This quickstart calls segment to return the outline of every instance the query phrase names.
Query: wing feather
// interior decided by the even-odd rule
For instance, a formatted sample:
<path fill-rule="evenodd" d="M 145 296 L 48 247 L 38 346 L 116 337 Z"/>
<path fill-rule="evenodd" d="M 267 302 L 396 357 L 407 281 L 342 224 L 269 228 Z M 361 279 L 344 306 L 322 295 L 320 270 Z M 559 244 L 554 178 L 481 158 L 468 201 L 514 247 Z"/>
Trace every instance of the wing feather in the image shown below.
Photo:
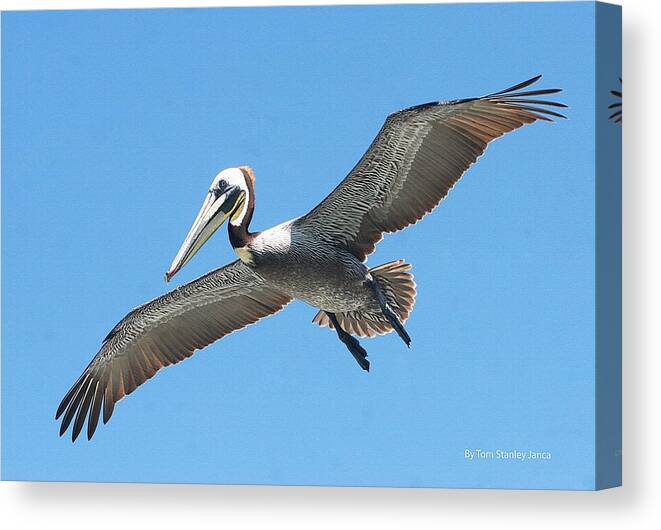
<path fill-rule="evenodd" d="M 179 362 L 191 356 L 195 350 L 200 349 L 228 334 L 242 328 L 278 311 L 291 301 L 290 297 L 272 288 L 250 269 L 238 260 L 151 301 L 133 310 L 115 326 L 104 340 L 100 350 L 62 400 L 56 412 L 56 419 L 63 415 L 60 431 L 61 436 L 73 422 L 72 440 L 77 439 L 87 419 L 87 437 L 91 440 L 103 410 L 103 422 L 107 424 L 113 413 L 115 404 L 153 376 L 162 368 Z"/>
<path fill-rule="evenodd" d="M 620 99 L 613 103 L 608 106 L 609 109 L 617 109 L 609 117 L 609 119 L 614 121 L 614 123 L 622 123 L 622 90 L 611 90 L 611 94 Z M 620 77 L 620 83 L 622 83 L 622 79 Z"/>
<path fill-rule="evenodd" d="M 566 116 L 546 107 L 565 108 L 563 103 L 534 98 L 540 96 L 559 93 L 561 89 L 522 90 L 537 82 L 542 76 L 537 76 L 507 89 L 484 97 L 422 104 L 391 114 L 363 157 L 349 174 L 328 197 L 310 212 L 296 221 L 298 227 L 347 250 L 363 260 L 372 252 L 384 233 L 400 230 L 416 222 L 434 209 L 467 170 L 485 150 L 489 142 L 524 125 L 538 120 L 549 121 Z"/>

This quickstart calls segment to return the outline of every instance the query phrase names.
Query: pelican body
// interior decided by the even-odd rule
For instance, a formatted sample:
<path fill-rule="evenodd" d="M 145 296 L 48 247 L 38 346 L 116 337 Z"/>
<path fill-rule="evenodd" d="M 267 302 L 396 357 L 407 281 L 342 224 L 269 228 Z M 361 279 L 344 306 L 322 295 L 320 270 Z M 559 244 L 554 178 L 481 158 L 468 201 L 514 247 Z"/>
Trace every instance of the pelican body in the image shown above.
<path fill-rule="evenodd" d="M 188 358 L 194 351 L 278 311 L 296 298 L 319 309 L 312 322 L 333 329 L 362 369 L 368 371 L 371 363 L 356 337 L 371 337 L 395 331 L 409 348 L 412 340 L 404 327 L 415 303 L 416 289 L 410 265 L 399 259 L 370 269 L 365 262 L 385 233 L 396 232 L 418 221 L 438 205 L 473 162 L 483 153 L 490 141 L 525 124 L 563 116 L 548 107 L 566 107 L 560 103 L 538 99 L 534 96 L 558 93 L 559 89 L 521 91 L 540 79 L 541 75 L 505 90 L 482 97 L 423 104 L 391 114 L 369 148 L 347 177 L 318 205 L 307 214 L 259 232 L 249 231 L 255 205 L 255 175 L 248 165 L 226 169 L 215 175 L 199 212 L 165 276 L 168 282 L 195 254 L 223 223 L 228 222 L 229 241 L 238 259 L 134 309 L 110 331 L 101 348 L 59 404 L 55 419 L 62 417 L 60 436 L 73 424 L 72 435 L 74 442 L 87 420 L 87 437 L 91 440 L 101 415 L 105 424 L 113 414 L 115 404 L 164 367 Z"/>
<path fill-rule="evenodd" d="M 369 273 L 365 264 L 355 256 L 346 250 L 315 239 L 297 224 L 294 219 L 258 234 L 234 249 L 240 259 L 258 273 L 271 284 L 292 297 L 324 310 L 336 313 L 357 310 L 378 310 L 378 303 L 372 289 L 366 287 L 365 282 L 369 281 Z M 234 241 L 232 225 L 230 225 L 230 241 Z M 241 168 L 247 172 L 249 168 Z"/>

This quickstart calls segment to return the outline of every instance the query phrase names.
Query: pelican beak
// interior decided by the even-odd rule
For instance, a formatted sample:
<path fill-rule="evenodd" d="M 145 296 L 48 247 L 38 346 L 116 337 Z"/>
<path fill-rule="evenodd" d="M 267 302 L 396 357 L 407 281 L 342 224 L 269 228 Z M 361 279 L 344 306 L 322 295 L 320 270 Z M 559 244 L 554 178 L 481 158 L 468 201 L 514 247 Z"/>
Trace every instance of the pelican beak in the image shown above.
<path fill-rule="evenodd" d="M 190 230 L 165 276 L 165 281 L 168 282 L 196 253 L 213 234 L 241 205 L 244 192 L 236 186 L 231 186 L 223 194 L 216 196 L 211 190 L 207 195 L 201 208 Z"/>

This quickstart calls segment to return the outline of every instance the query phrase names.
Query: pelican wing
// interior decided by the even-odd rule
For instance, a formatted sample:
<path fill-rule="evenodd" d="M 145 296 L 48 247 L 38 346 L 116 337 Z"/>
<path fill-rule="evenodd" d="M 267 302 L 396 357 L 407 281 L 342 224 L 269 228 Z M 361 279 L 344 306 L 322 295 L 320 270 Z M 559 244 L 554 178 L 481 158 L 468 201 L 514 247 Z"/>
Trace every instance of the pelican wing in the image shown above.
<path fill-rule="evenodd" d="M 537 81 L 541 75 L 505 90 L 483 97 L 425 104 L 409 108 L 390 115 L 367 151 L 349 174 L 328 197 L 310 212 L 296 221 L 299 227 L 346 249 L 362 260 L 372 252 L 385 233 L 398 231 L 416 222 L 434 209 L 466 171 L 484 151 L 490 141 L 525 124 L 540 120 L 552 121 L 552 117 L 565 117 L 547 107 L 567 107 L 557 102 L 541 100 L 534 97 L 561 92 L 557 89 L 521 91 Z"/>
<path fill-rule="evenodd" d="M 100 350 L 61 402 L 56 414 L 56 419 L 63 415 L 60 436 L 65 432 L 74 418 L 72 441 L 77 438 L 87 418 L 87 435 L 89 440 L 95 432 L 102 409 L 104 424 L 111 418 L 115 403 L 133 391 L 162 368 L 179 362 L 191 356 L 195 350 L 200 349 L 236 330 L 240 329 L 280 310 L 291 301 L 290 297 L 270 287 L 248 267 L 237 260 L 134 309 L 108 333 Z"/>

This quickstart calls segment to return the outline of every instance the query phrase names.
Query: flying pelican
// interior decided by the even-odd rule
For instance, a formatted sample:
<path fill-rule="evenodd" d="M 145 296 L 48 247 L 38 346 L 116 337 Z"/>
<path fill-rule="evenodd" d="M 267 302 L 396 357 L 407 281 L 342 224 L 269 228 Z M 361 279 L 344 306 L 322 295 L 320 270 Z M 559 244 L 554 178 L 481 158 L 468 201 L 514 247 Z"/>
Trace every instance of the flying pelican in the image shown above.
<path fill-rule="evenodd" d="M 115 404 L 162 368 L 177 363 L 224 336 L 275 313 L 297 298 L 319 309 L 313 321 L 334 330 L 363 370 L 370 369 L 366 352 L 354 336 L 367 337 L 395 331 L 408 347 L 411 340 L 403 325 L 413 308 L 416 290 L 409 264 L 399 260 L 368 269 L 365 262 L 385 233 L 398 231 L 418 221 L 434 209 L 492 140 L 531 122 L 565 117 L 547 107 L 567 107 L 559 102 L 539 100 L 535 96 L 559 93 L 560 89 L 521 91 L 539 80 L 538 76 L 499 92 L 481 97 L 422 104 L 391 114 L 362 158 L 343 181 L 309 213 L 260 232 L 249 231 L 255 203 L 254 173 L 246 166 L 225 169 L 215 176 L 186 238 L 166 274 L 167 282 L 187 263 L 221 225 L 228 219 L 229 240 L 239 259 L 134 309 L 107 334 L 99 351 L 61 401 L 55 419 L 62 417 L 60 436 L 73 421 L 72 440 L 76 440 L 87 419 L 87 438 L 92 439 L 102 410 L 104 424 L 111 418 Z"/>

